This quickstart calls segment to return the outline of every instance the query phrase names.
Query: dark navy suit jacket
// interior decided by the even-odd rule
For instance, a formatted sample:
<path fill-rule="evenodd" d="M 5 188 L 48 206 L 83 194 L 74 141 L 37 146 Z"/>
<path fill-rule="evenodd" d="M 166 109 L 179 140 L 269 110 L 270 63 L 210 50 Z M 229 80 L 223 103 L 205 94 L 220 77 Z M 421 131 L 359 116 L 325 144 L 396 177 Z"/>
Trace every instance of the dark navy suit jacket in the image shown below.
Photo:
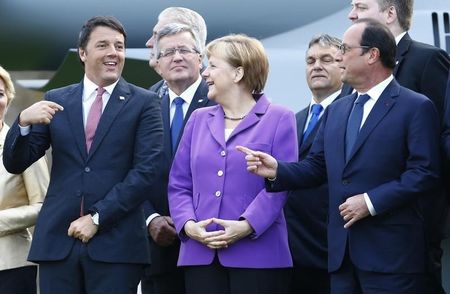
<path fill-rule="evenodd" d="M 46 150 L 51 146 L 53 160 L 49 188 L 38 218 L 30 253 L 29 260 L 34 261 L 60 260 L 66 258 L 76 240 L 66 234 L 70 224 L 80 216 L 80 206 L 84 203 L 83 212 L 98 211 L 100 224 L 98 233 L 86 244 L 90 258 L 99 261 L 118 263 L 150 263 L 149 246 L 143 210 L 141 204 L 148 196 L 148 191 L 152 189 L 159 171 L 157 164 L 161 154 L 163 135 L 159 98 L 151 92 L 128 83 L 121 79 L 116 86 L 103 112 L 89 154 L 86 150 L 82 111 L 82 101 L 83 83 L 49 91 L 44 98 L 64 106 L 64 111 L 57 112 L 49 125 L 32 125 L 30 135 L 21 137 L 17 119 L 10 130 L 5 141 L 4 156 L 4 165 L 10 172 L 21 173 L 30 165 L 44 155 Z"/>
<path fill-rule="evenodd" d="M 308 157 L 304 160 L 297 163 L 279 163 L 277 181 L 273 183 L 266 181 L 268 190 L 293 189 L 308 187 L 320 184 L 327 180 L 329 185 L 328 261 L 329 271 L 333 272 L 340 268 L 347 248 L 353 264 L 361 270 L 391 273 L 417 273 L 425 271 L 425 224 L 420 199 L 433 201 L 433 194 L 428 193 L 439 181 L 439 125 L 435 107 L 428 98 L 402 87 L 394 80 L 387 87 L 379 98 L 361 129 L 349 161 L 345 161 L 345 133 L 347 121 L 357 94 L 340 99 L 329 106 L 324 115 L 321 127 Z M 369 216 L 357 222 L 351 228 L 346 229 L 338 208 L 348 197 L 367 192 L 377 212 L 377 216 Z"/>
<path fill-rule="evenodd" d="M 327 230 L 328 208 L 328 186 L 326 183 L 319 186 L 291 191 L 284 210 L 288 228 L 289 243 L 295 267 L 317 268 L 327 270 Z M 309 106 L 296 113 L 297 129 L 297 134 L 299 145 L 299 160 L 303 160 L 308 155 L 320 125 L 321 118 L 303 144 L 303 135 L 309 112 Z M 342 92 L 336 97 L 335 101 L 340 98 L 351 93 L 346 92 Z"/>

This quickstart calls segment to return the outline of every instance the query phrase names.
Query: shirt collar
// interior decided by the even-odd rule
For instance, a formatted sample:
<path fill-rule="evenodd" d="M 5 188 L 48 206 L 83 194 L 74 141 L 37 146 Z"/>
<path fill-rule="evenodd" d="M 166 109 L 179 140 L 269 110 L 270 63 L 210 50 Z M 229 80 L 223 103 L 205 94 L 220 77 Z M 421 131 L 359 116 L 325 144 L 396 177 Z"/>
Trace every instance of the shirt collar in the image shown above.
<path fill-rule="evenodd" d="M 175 94 L 170 88 L 169 86 L 168 90 L 170 102 L 170 105 L 172 105 L 173 100 L 178 97 L 180 97 L 188 104 L 190 104 L 200 84 L 202 79 L 200 75 L 199 75 L 198 79 L 190 86 L 180 95 Z"/>
<path fill-rule="evenodd" d="M 341 90 L 338 90 L 330 95 L 324 99 L 320 103 L 324 110 L 335 100 L 340 93 Z M 309 113 L 311 110 L 311 108 L 313 104 L 319 104 L 313 99 L 315 98 L 311 98 L 310 108 Z"/>
<path fill-rule="evenodd" d="M 397 46 L 403 37 L 404 36 L 405 36 L 407 32 L 406 31 L 399 34 L 399 35 L 395 37 L 395 40 Z"/>
<path fill-rule="evenodd" d="M 84 100 L 88 100 L 97 89 L 99 87 L 93 82 L 85 75 L 84 74 L 83 85 L 84 96 L 83 94 Z M 113 91 L 119 80 L 117 80 L 112 84 L 105 87 L 103 87 L 108 94 L 109 94 L 110 96 Z"/>
<path fill-rule="evenodd" d="M 358 95 L 367 94 L 373 99 L 374 99 L 376 102 L 385 89 L 393 79 L 393 75 L 391 74 L 389 77 L 384 80 L 367 91 L 367 93 L 358 93 Z"/>

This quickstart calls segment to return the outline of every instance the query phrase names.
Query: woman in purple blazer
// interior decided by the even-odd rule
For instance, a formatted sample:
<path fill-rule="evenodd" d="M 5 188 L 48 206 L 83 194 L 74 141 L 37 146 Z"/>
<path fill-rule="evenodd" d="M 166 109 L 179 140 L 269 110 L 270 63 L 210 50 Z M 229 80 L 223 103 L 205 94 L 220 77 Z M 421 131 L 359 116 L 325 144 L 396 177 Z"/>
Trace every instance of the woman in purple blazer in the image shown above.
<path fill-rule="evenodd" d="M 266 193 L 263 179 L 247 172 L 245 157 L 234 147 L 242 145 L 265 151 L 286 161 L 297 161 L 297 141 L 295 116 L 291 111 L 271 104 L 262 92 L 268 75 L 268 58 L 262 45 L 258 40 L 242 35 L 230 35 L 212 41 L 206 48 L 209 65 L 203 75 L 209 86 L 208 97 L 219 105 L 196 110 L 188 121 L 171 169 L 169 181 L 169 204 L 172 218 L 182 241 L 177 265 L 185 267 L 187 293 L 201 294 L 206 293 L 285 293 L 292 261 L 288 245 L 286 225 L 283 210 L 287 193 Z"/>

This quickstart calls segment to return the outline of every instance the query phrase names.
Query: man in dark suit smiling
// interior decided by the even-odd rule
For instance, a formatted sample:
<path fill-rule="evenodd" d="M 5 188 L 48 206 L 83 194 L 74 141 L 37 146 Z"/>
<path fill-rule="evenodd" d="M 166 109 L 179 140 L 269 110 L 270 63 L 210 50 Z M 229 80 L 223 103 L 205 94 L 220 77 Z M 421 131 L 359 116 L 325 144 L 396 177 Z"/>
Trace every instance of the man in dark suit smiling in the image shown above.
<path fill-rule="evenodd" d="M 38 262 L 40 266 L 40 293 L 124 293 L 135 294 L 144 265 L 150 262 L 144 214 L 141 205 L 152 189 L 159 169 L 157 165 L 162 149 L 163 131 L 158 97 L 153 93 L 128 83 L 121 78 L 125 57 L 125 30 L 116 18 L 99 16 L 89 19 L 82 28 L 79 38 L 79 56 L 86 73 L 81 83 L 46 92 L 45 100 L 36 103 L 22 111 L 8 133 L 4 150 L 4 165 L 11 173 L 20 173 L 43 155 L 48 148 L 52 147 L 53 163 L 48 191 L 39 216 L 29 256 L 30 261 Z"/>

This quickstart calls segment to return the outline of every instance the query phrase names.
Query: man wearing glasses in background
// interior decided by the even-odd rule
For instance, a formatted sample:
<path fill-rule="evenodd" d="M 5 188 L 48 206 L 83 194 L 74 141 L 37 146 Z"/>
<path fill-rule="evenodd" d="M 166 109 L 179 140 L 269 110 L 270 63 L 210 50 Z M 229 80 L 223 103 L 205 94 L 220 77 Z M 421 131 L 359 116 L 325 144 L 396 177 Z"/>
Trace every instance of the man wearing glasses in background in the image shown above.
<path fill-rule="evenodd" d="M 171 23 L 160 27 L 156 35 L 153 51 L 155 55 L 155 66 L 167 86 L 167 92 L 161 96 L 161 103 L 164 132 L 164 152 L 158 179 L 159 187 L 156 195 L 152 195 L 150 204 L 151 208 L 146 212 L 149 216 L 147 220 L 149 233 L 151 237 L 151 252 L 152 264 L 147 269 L 142 281 L 142 294 L 184 294 L 184 276 L 182 270 L 176 266 L 180 243 L 169 213 L 167 198 L 167 187 L 169 170 L 185 125 L 190 115 L 196 109 L 214 104 L 207 98 L 208 86 L 199 74 L 202 67 L 202 51 L 205 46 L 204 39 L 199 37 L 197 32 L 189 26 L 177 23 Z"/>
<path fill-rule="evenodd" d="M 343 70 L 342 81 L 352 86 L 357 93 L 338 100 L 329 106 L 322 119 L 322 124 L 310 153 L 303 161 L 293 163 L 277 162 L 272 156 L 243 147 L 237 147 L 247 154 L 248 170 L 267 178 L 266 189 L 273 191 L 311 187 L 328 181 L 329 193 L 328 247 L 329 252 L 328 269 L 331 275 L 331 294 L 355 293 L 417 294 L 430 293 L 426 291 L 426 257 L 425 222 L 420 212 L 422 200 L 427 199 L 440 179 L 439 124 L 437 113 L 431 101 L 424 96 L 399 85 L 392 74 L 395 64 L 395 39 L 387 27 L 372 19 L 359 19 L 344 34 L 341 50 L 337 57 Z"/>

